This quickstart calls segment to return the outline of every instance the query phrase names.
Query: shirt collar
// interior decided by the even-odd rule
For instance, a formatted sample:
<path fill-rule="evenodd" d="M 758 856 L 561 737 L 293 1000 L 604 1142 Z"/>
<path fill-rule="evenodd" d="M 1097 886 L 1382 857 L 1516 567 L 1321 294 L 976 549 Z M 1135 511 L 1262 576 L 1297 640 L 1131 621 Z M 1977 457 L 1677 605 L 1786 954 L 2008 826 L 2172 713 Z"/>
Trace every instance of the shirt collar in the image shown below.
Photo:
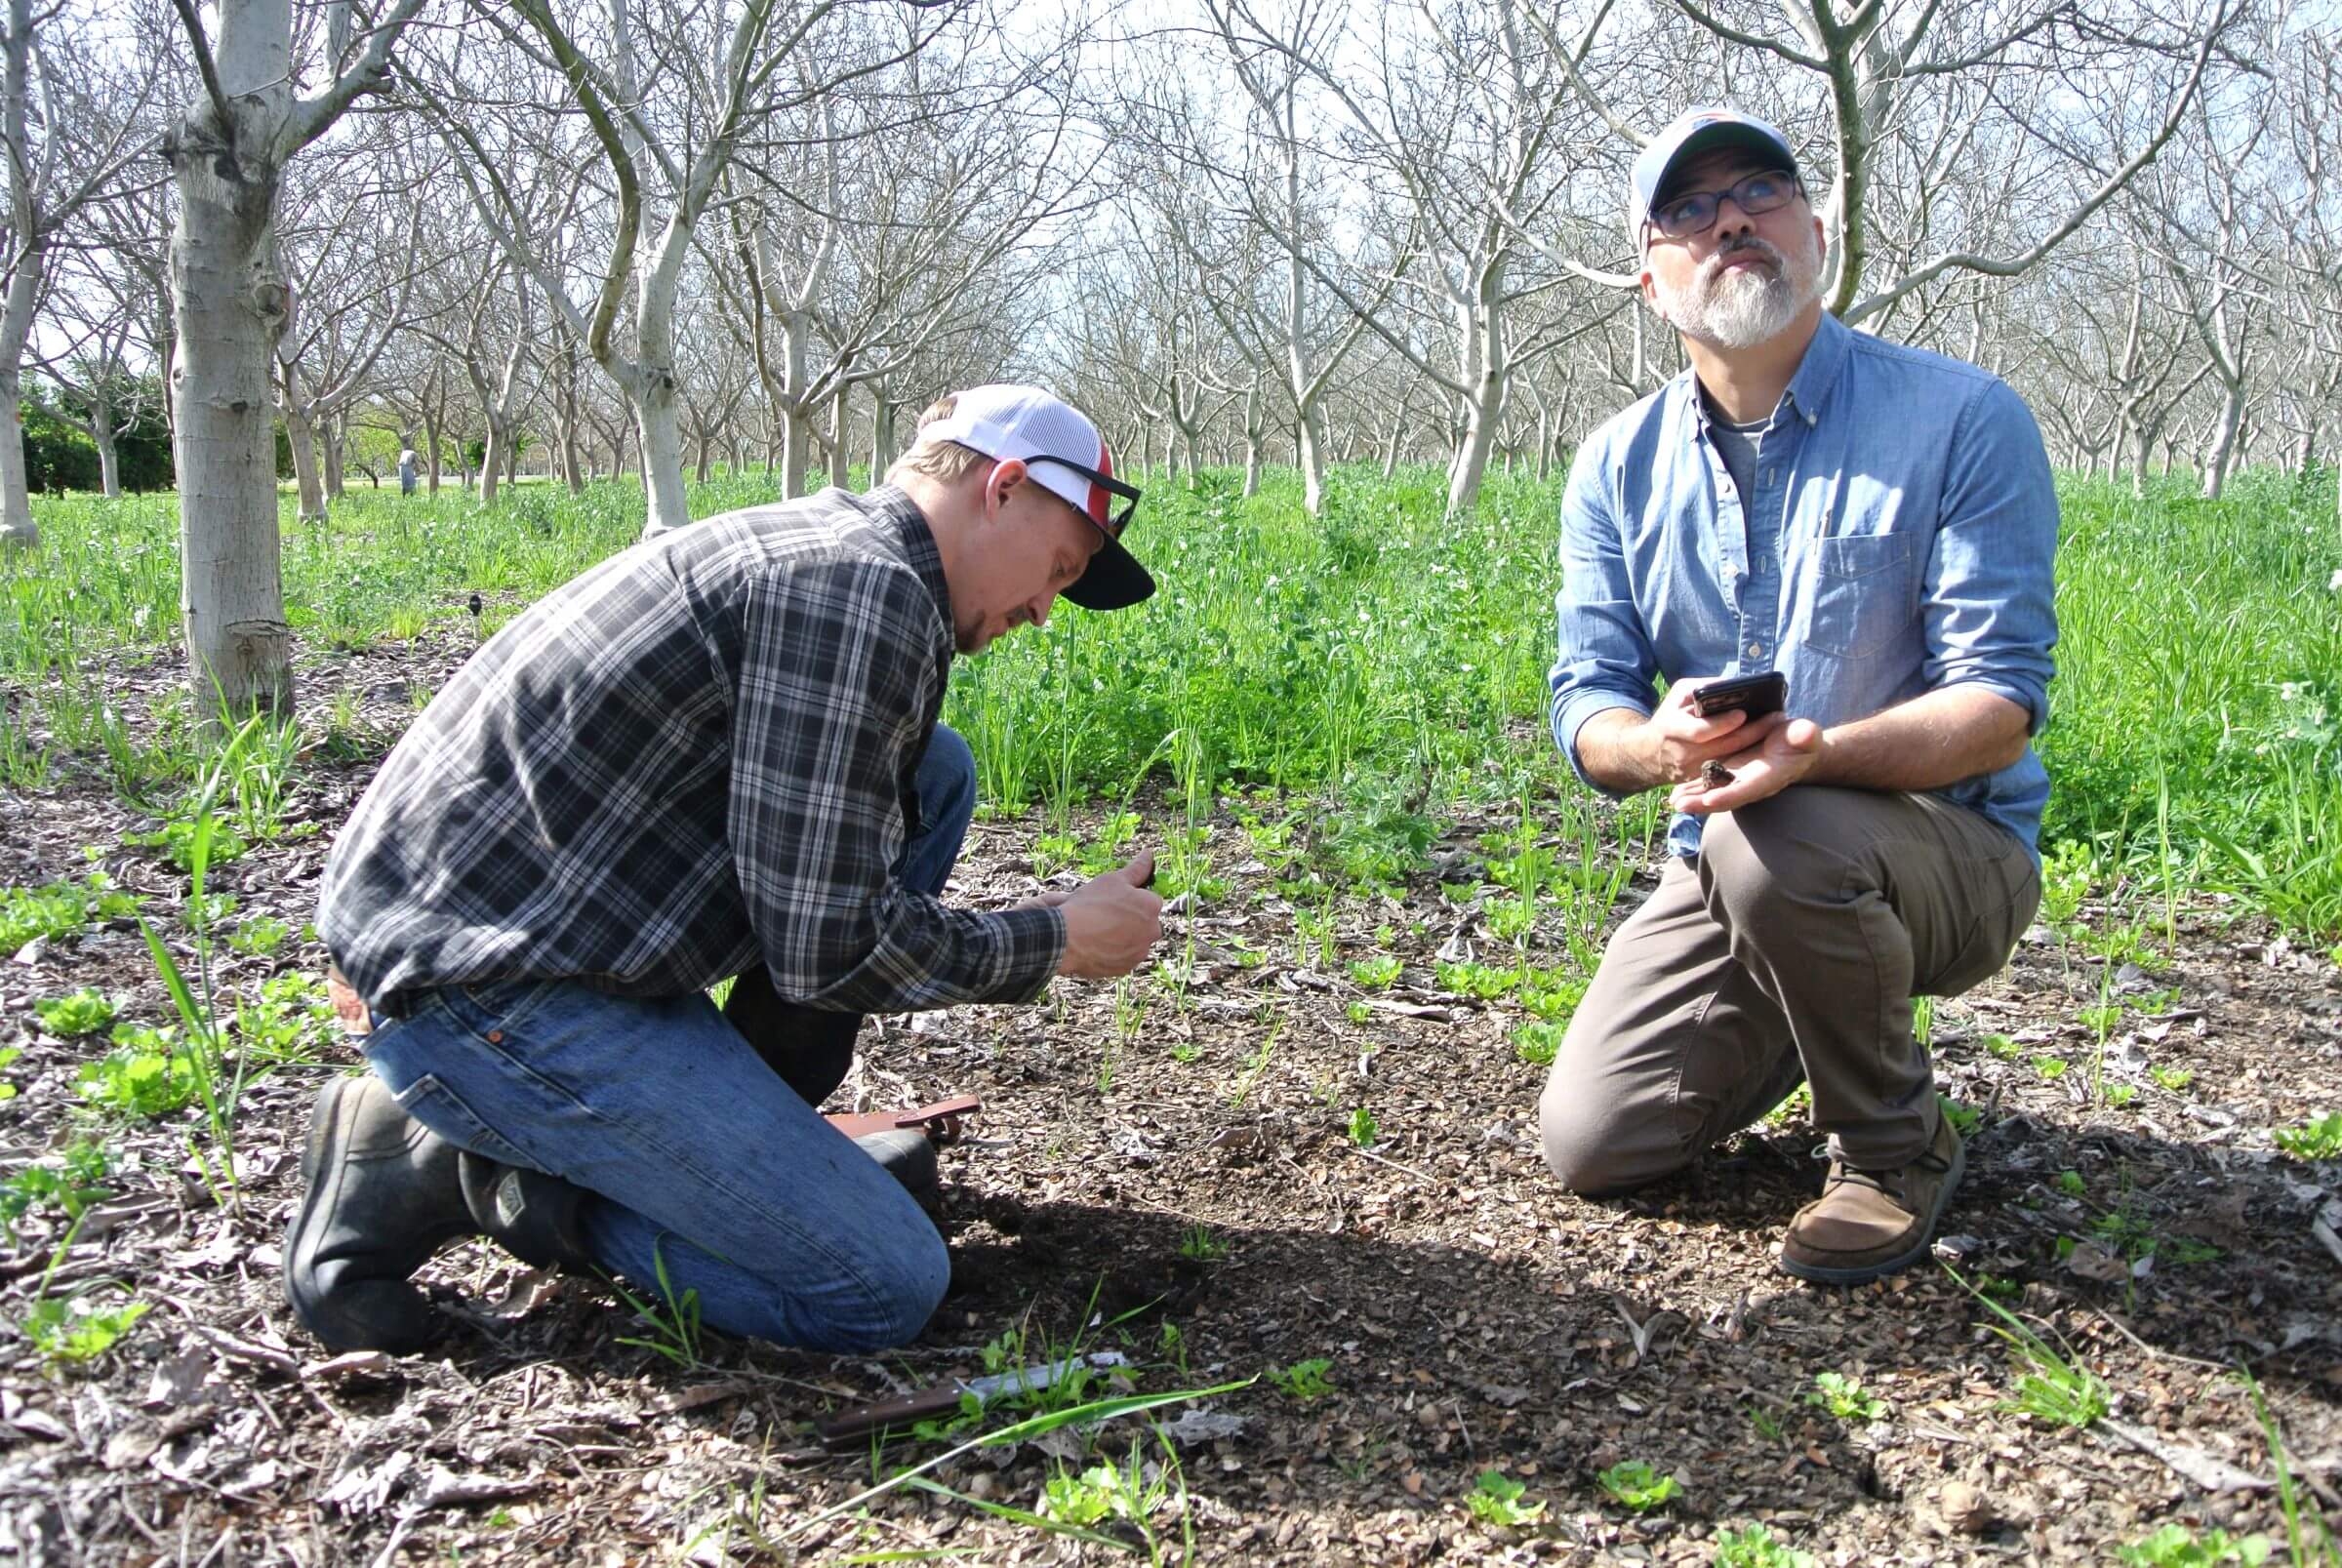
<path fill-rule="evenodd" d="M 924 512 L 902 488 L 881 484 L 860 498 L 868 510 L 891 525 L 904 546 L 906 557 L 927 586 L 946 626 L 952 625 L 950 595 L 939 549 Z"/>
<path fill-rule="evenodd" d="M 1785 395 L 1809 427 L 1814 424 L 1844 365 L 1853 333 L 1826 308 L 1821 314 L 1817 330 Z"/>
<path fill-rule="evenodd" d="M 1819 420 L 1821 409 L 1840 373 L 1849 348 L 1852 332 L 1825 308 L 1798 368 L 1783 396 L 1809 427 Z M 1689 405 L 1696 432 L 1706 433 L 1713 422 L 1695 370 L 1687 367 L 1674 384 L 1675 393 Z"/>

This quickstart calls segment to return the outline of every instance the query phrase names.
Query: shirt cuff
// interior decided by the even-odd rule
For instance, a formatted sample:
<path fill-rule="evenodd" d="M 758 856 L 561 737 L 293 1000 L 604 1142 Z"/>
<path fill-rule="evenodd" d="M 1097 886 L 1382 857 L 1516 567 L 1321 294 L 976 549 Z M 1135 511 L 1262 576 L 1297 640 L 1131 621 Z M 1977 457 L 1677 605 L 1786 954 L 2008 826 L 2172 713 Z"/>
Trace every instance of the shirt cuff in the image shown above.
<path fill-rule="evenodd" d="M 1621 791 L 1605 785 L 1589 774 L 1581 759 L 1577 736 L 1586 722 L 1599 712 L 1612 709 L 1628 709 L 1647 718 L 1654 709 L 1648 703 L 1611 690 L 1587 689 L 1572 694 L 1555 705 L 1553 725 L 1555 736 L 1573 773 L 1586 785 L 1612 800 L 1630 799 L 1635 791 Z"/>
<path fill-rule="evenodd" d="M 1024 909 L 1015 908 L 989 913 L 982 917 L 997 932 L 999 966 L 997 983 L 980 999 L 989 1002 L 1020 1003 L 1034 1000 L 1046 987 L 1061 962 L 1067 940 L 1065 918 L 1055 906 Z"/>
<path fill-rule="evenodd" d="M 1974 685 L 2002 698 L 2024 709 L 2028 716 L 2028 737 L 2038 735 L 2047 722 L 2046 694 L 2039 689 L 1988 674 L 1961 677 L 1934 690 L 1950 690 L 1961 685 Z"/>

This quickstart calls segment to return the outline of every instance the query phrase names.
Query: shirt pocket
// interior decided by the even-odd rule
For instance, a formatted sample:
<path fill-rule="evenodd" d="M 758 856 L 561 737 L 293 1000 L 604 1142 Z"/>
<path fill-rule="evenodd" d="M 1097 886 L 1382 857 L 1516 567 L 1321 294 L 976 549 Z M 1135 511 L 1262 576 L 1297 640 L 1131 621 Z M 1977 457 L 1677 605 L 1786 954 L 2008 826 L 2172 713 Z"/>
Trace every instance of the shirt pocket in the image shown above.
<path fill-rule="evenodd" d="M 1917 615 L 1909 538 L 1899 534 L 1825 538 L 1817 542 L 1811 585 L 1811 604 L 1803 645 L 1817 652 L 1840 658 L 1865 658 L 1889 648 L 1909 629 Z"/>

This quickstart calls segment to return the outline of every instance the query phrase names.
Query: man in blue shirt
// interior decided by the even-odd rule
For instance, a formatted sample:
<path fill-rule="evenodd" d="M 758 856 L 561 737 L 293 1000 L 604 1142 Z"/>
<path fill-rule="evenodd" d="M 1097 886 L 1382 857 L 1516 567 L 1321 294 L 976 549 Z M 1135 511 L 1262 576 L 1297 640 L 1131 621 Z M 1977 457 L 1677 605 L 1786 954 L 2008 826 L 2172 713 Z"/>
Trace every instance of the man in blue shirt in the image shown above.
<path fill-rule="evenodd" d="M 2056 502 L 2039 428 L 2015 392 L 1978 367 L 1853 333 L 1821 308 L 1823 235 L 1790 145 L 1772 126 L 1727 110 L 1700 109 L 1679 118 L 1635 160 L 1629 208 L 1646 303 L 1680 334 L 1691 369 L 1601 427 L 1578 453 L 1564 501 L 1552 727 L 1579 777 L 1615 797 L 1665 785 L 1676 812 L 1661 887 L 1618 931 L 1558 1052 L 1540 1110 L 1548 1164 L 1575 1191 L 1613 1192 L 1661 1177 L 1761 1115 L 1804 1078 L 1832 1156 L 1823 1193 L 1790 1222 L 1780 1266 L 1804 1279 L 1856 1284 L 1919 1261 L 1963 1168 L 1959 1138 L 1938 1111 L 1928 1056 L 1914 1036 L 1912 997 L 1963 991 L 2002 966 L 2039 903 L 2038 828 L 2048 781 L 2028 741 L 2047 717 Z M 1691 693 L 1714 679 L 1767 670 L 1786 676 L 1786 712 L 1701 714 Z"/>

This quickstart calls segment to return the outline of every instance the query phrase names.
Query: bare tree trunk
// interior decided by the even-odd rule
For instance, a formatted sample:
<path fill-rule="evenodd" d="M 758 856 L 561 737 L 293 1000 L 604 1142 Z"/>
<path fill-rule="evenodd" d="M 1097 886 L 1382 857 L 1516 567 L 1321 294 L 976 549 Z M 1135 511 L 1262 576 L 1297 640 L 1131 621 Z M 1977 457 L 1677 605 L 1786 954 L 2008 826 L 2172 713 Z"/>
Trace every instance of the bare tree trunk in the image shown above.
<path fill-rule="evenodd" d="M 269 366 L 289 302 L 276 263 L 273 223 L 278 169 L 242 165 L 229 154 L 207 103 L 198 103 L 182 128 L 174 153 L 182 198 L 172 256 L 177 359 L 174 369 L 175 455 L 182 522 L 182 618 L 196 713 L 255 706 L 289 715 L 295 707 L 290 627 L 284 620 Z M 289 8 L 279 5 L 275 19 L 284 36 L 252 38 L 249 31 L 267 24 L 246 6 L 223 18 L 219 46 L 221 73 L 230 92 L 251 88 L 245 102 L 277 96 L 265 80 L 283 80 L 290 63 Z M 313 499 L 313 479 L 304 485 L 303 506 Z"/>
<path fill-rule="evenodd" d="M 316 449 L 316 435 L 292 382 L 294 366 L 282 365 L 283 382 L 280 408 L 294 463 L 299 502 L 298 518 L 304 523 L 325 521 L 327 513 Z"/>
<path fill-rule="evenodd" d="M 842 490 L 848 483 L 850 456 L 847 443 L 848 388 L 841 386 L 832 399 L 830 413 L 829 439 L 829 484 Z"/>
<path fill-rule="evenodd" d="M 2201 499 L 2216 500 L 2221 495 L 2236 449 L 2244 410 L 2244 385 L 2240 382 L 2226 384 L 2222 408 L 2213 438 L 2207 447 L 2202 462 L 2201 489 Z"/>
<path fill-rule="evenodd" d="M 1244 402 L 1243 422 L 1244 443 L 1243 454 L 1244 474 L 1241 495 L 1248 499 L 1258 495 L 1261 476 L 1265 414 L 1262 380 L 1257 371 L 1248 388 Z"/>

